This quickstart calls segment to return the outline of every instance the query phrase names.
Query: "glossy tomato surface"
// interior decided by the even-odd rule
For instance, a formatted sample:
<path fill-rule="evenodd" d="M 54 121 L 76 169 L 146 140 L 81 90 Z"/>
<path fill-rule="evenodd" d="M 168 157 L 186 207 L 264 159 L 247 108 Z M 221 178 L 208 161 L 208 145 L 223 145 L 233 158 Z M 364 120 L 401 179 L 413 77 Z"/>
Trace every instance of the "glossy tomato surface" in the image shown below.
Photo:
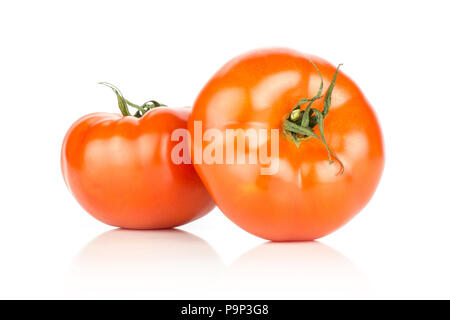
<path fill-rule="evenodd" d="M 279 129 L 279 155 L 278 170 L 273 175 L 261 174 L 262 163 L 227 164 L 198 162 L 195 167 L 206 187 L 218 206 L 227 217 L 247 231 L 262 238 L 277 241 L 311 240 L 325 236 L 346 223 L 368 203 L 378 185 L 384 165 L 384 153 L 381 129 L 373 109 L 356 84 L 342 72 L 338 73 L 332 97 L 330 110 L 324 121 L 324 133 L 327 143 L 344 165 L 344 173 L 339 175 L 340 167 L 338 162 L 329 164 L 327 151 L 321 141 L 311 138 L 301 141 L 299 148 L 281 132 L 283 123 L 300 99 L 314 97 L 320 85 L 320 77 L 310 60 L 317 66 L 323 76 L 325 90 L 329 85 L 337 68 L 322 59 L 289 49 L 275 48 L 254 51 L 234 58 L 219 70 L 205 86 L 195 102 L 188 126 L 192 136 L 195 130 L 195 121 L 200 121 L 202 132 L 215 128 L 225 135 L 226 129 Z M 249 159 L 252 148 L 267 148 L 269 153 L 274 142 L 269 133 L 266 141 L 258 140 L 256 147 L 246 144 L 245 149 L 239 149 L 233 140 L 222 138 L 193 144 L 191 154 L 205 152 L 207 148 L 234 149 L 235 157 L 244 156 Z M 314 108 L 323 110 L 323 97 L 312 104 Z M 317 127 L 313 130 L 319 134 Z"/>
<path fill-rule="evenodd" d="M 160 107 L 149 111 L 141 118 L 105 113 L 95 113 L 84 117 L 74 123 L 67 133 L 63 143 L 61 159 L 62 169 L 65 182 L 81 206 L 95 218 L 109 225 L 133 229 L 155 229 L 176 227 L 203 216 L 213 208 L 214 204 L 191 164 L 175 164 L 171 159 L 171 151 L 178 141 L 171 141 L 171 134 L 175 129 L 186 128 L 190 109 L 175 109 Z"/>

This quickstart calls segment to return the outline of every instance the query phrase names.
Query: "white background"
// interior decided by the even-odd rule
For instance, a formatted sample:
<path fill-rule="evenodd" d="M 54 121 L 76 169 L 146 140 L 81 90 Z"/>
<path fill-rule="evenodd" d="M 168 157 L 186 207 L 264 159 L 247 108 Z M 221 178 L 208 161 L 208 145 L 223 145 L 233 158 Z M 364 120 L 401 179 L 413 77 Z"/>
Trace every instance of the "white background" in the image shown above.
<path fill-rule="evenodd" d="M 0 8 L 0 85 L 2 114 L 0 128 L 1 151 L 0 204 L 0 298 L 382 298 L 450 298 L 450 282 L 449 129 L 450 108 L 448 97 L 450 83 L 449 50 L 450 10 L 448 1 L 102 1 L 18 1 L 1 1 Z M 109 89 L 96 85 L 100 81 L 108 81 L 119 86 L 128 98 L 138 102 L 153 98 L 174 107 L 191 106 L 198 92 L 213 73 L 232 57 L 249 50 L 269 46 L 284 46 L 320 56 L 335 64 L 344 63 L 343 71 L 357 82 L 373 105 L 381 122 L 386 144 L 386 167 L 378 190 L 369 205 L 345 227 L 315 243 L 267 243 L 246 233 L 231 223 L 216 209 L 204 218 L 181 227 L 182 231 L 139 232 L 115 230 L 95 220 L 82 210 L 66 188 L 60 173 L 60 149 L 63 137 L 72 122 L 85 114 L 98 111 L 117 112 L 116 100 Z"/>

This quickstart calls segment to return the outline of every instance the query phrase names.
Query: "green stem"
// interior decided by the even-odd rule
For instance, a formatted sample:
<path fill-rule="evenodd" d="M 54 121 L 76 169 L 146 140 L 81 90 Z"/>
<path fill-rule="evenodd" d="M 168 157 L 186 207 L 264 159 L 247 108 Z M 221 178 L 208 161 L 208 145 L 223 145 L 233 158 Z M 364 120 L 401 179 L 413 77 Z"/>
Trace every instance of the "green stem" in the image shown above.
<path fill-rule="evenodd" d="M 324 120 L 330 109 L 332 92 L 334 88 L 339 69 L 342 64 L 339 64 L 332 80 L 325 94 L 323 102 L 323 111 L 321 111 L 316 108 L 312 108 L 313 103 L 322 97 L 323 83 L 323 77 L 316 65 L 310 60 L 310 61 L 319 74 L 321 82 L 317 94 L 312 98 L 303 98 L 297 103 L 287 118 L 283 121 L 283 132 L 285 136 L 299 147 L 300 143 L 311 137 L 317 139 L 323 143 L 327 151 L 329 159 L 329 163 L 332 164 L 335 158 L 339 163 L 341 168 L 339 174 L 344 173 L 344 165 L 329 147 L 325 139 L 324 132 Z M 320 136 L 314 133 L 314 129 L 317 124 L 319 128 Z M 301 110 L 302 105 L 309 102 L 305 110 Z"/>
<path fill-rule="evenodd" d="M 137 118 L 141 118 L 144 115 L 150 110 L 157 107 L 166 106 L 165 104 L 161 104 L 154 100 L 150 100 L 146 102 L 140 106 L 131 102 L 125 98 L 117 87 L 109 83 L 105 82 L 98 83 L 111 88 L 116 95 L 118 100 L 118 105 L 121 112 L 123 116 L 132 116 L 129 110 L 129 106 L 137 109 L 137 112 L 133 116 Z"/>
<path fill-rule="evenodd" d="M 113 85 L 109 83 L 105 82 L 101 82 L 98 84 L 104 85 L 112 89 L 115 94 L 116 94 L 118 101 L 119 108 L 123 116 L 131 116 L 131 114 L 128 109 L 126 100 L 123 96 L 119 89 Z"/>
<path fill-rule="evenodd" d="M 126 103 L 130 106 L 135 108 L 144 113 L 147 111 L 142 107 L 135 104 L 126 99 L 125 98 Z"/>

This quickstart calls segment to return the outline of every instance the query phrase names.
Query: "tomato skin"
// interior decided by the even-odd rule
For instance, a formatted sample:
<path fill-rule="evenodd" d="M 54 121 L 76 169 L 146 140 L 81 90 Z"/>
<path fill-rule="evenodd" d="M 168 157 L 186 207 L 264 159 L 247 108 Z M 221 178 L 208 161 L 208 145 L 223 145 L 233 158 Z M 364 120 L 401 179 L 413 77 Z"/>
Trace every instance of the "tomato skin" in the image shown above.
<path fill-rule="evenodd" d="M 320 84 L 320 77 L 308 58 L 315 63 L 324 77 L 324 89 L 328 87 L 336 70 L 334 66 L 320 58 L 281 48 L 272 48 L 254 51 L 234 58 L 220 69 L 203 88 L 196 100 L 189 121 L 188 127 L 192 135 L 194 131 L 194 121 L 202 121 L 202 129 L 218 128 L 222 133 L 227 129 L 256 128 L 279 129 L 279 171 L 273 175 L 260 175 L 260 164 L 240 164 L 230 165 L 198 163 L 195 168 L 217 205 L 225 215 L 239 226 L 256 236 L 275 241 L 289 241 L 312 240 L 325 236 L 345 224 L 367 204 L 375 191 L 381 177 L 384 165 L 384 150 L 381 130 L 374 111 L 356 84 L 343 73 L 339 72 L 333 93 L 331 107 L 324 123 L 326 141 L 344 164 L 345 172 L 340 176 L 338 163 L 329 166 L 326 149 L 320 140 L 312 139 L 302 142 L 299 148 L 281 134 L 282 123 L 298 101 L 315 95 Z M 190 152 L 195 154 L 200 149 L 204 150 L 210 143 L 204 142 L 201 146 L 195 144 Z M 323 110 L 323 98 L 314 102 L 313 107 Z M 222 143 L 223 150 L 227 149 L 227 139 L 215 143 Z M 245 155 L 247 160 L 249 149 L 245 148 Z"/>
<path fill-rule="evenodd" d="M 171 159 L 171 150 L 178 141 L 171 141 L 172 131 L 178 128 L 186 128 L 190 108 L 176 109 L 161 107 L 151 110 L 140 119 L 131 116 L 125 117 L 118 114 L 96 113 L 83 117 L 73 124 L 67 133 L 62 146 L 61 163 L 64 180 L 72 193 L 84 209 L 97 219 L 112 226 L 133 229 L 156 229 L 176 227 L 203 216 L 213 208 L 214 204 L 191 164 L 174 164 Z"/>

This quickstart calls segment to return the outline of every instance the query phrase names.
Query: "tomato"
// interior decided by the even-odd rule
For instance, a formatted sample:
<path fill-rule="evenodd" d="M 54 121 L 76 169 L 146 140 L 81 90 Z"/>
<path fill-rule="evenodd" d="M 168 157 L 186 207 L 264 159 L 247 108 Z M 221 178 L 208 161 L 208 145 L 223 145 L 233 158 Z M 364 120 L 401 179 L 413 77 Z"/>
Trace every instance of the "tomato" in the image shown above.
<path fill-rule="evenodd" d="M 154 101 L 147 103 L 142 106 L 137 106 L 124 99 L 120 92 L 113 87 L 118 97 L 119 105 L 123 115 L 106 113 L 94 113 L 83 117 L 73 124 L 65 137 L 62 148 L 61 162 L 64 179 L 71 192 L 84 209 L 97 219 L 112 226 L 134 229 L 155 229 L 176 227 L 203 216 L 213 208 L 214 204 L 196 173 L 192 165 L 184 163 L 176 164 L 171 160 L 171 151 L 178 142 L 171 140 L 171 134 L 175 129 L 186 128 L 190 108 L 176 109 L 164 107 Z M 141 108 L 133 117 L 129 112 L 127 104 Z"/>
<path fill-rule="evenodd" d="M 280 133 L 273 136 L 269 133 L 255 144 L 250 144 L 251 135 L 244 135 L 245 143 L 244 148 L 239 148 L 235 139 L 210 137 L 192 145 L 192 155 L 202 155 L 214 148 L 213 154 L 233 150 L 234 159 L 249 159 L 252 152 L 257 152 L 258 158 L 256 163 L 244 162 L 232 164 L 228 162 L 193 160 L 196 170 L 217 205 L 226 216 L 239 226 L 256 236 L 275 241 L 313 240 L 325 236 L 345 224 L 366 205 L 374 193 L 381 177 L 384 165 L 384 151 L 381 129 L 373 109 L 359 88 L 351 79 L 325 60 L 289 49 L 273 48 L 254 51 L 234 58 L 220 69 L 205 86 L 197 97 L 188 125 L 191 135 L 216 129 L 225 137 L 227 130 L 263 130 Z M 267 164 L 261 160 L 262 149 L 279 153 L 273 160 L 277 165 L 271 174 L 262 173 Z M 323 77 L 323 92 L 321 86 L 321 77 Z"/>

